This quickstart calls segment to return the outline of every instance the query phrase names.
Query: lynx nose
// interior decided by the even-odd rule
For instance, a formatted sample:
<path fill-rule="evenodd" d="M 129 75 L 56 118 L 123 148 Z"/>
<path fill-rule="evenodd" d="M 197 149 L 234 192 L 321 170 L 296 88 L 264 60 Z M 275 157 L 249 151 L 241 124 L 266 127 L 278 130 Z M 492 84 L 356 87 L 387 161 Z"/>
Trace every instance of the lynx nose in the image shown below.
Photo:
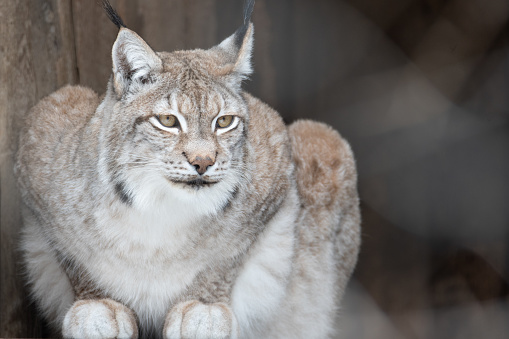
<path fill-rule="evenodd" d="M 214 160 L 212 159 L 208 156 L 205 157 L 197 156 L 190 164 L 194 166 L 199 174 L 202 175 L 207 171 L 208 167 L 212 166 L 214 164 Z"/>

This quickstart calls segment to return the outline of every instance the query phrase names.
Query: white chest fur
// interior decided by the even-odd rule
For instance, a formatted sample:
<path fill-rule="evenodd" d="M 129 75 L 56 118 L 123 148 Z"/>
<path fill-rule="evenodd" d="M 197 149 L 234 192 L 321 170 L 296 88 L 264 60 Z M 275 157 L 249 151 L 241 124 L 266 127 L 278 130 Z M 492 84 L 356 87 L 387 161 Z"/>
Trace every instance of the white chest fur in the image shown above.
<path fill-rule="evenodd" d="M 141 321 L 152 322 L 162 319 L 173 301 L 192 281 L 198 272 L 202 270 L 206 264 L 193 243 L 194 236 L 208 215 L 216 213 L 226 199 L 225 188 L 203 189 L 195 192 L 175 188 L 168 190 L 168 184 L 137 189 L 137 197 L 131 206 L 121 206 L 117 209 L 101 208 L 95 214 L 96 228 L 91 234 L 97 239 L 86 242 L 94 241 L 99 245 L 89 254 L 85 263 L 86 269 L 99 286 L 115 299 L 124 303 L 137 313 Z"/>

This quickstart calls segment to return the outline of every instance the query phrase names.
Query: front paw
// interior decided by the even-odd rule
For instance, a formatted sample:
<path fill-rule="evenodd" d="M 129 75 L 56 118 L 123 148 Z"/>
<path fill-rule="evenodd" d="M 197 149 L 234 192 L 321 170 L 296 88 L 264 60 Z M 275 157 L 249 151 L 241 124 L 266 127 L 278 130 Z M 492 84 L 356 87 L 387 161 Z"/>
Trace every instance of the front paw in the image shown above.
<path fill-rule="evenodd" d="M 138 330 L 134 313 L 127 307 L 117 302 L 110 299 L 99 299 L 97 300 L 79 300 L 75 302 L 67 313 L 64 319 L 62 329 L 62 333 L 65 338 L 138 338 Z"/>
<path fill-rule="evenodd" d="M 234 339 L 238 338 L 238 329 L 237 322 L 230 307 L 223 303 L 205 304 L 194 300 L 180 303 L 171 309 L 166 318 L 163 333 L 164 337 L 168 339 L 202 339 L 206 338 L 214 339 L 225 338 Z"/>

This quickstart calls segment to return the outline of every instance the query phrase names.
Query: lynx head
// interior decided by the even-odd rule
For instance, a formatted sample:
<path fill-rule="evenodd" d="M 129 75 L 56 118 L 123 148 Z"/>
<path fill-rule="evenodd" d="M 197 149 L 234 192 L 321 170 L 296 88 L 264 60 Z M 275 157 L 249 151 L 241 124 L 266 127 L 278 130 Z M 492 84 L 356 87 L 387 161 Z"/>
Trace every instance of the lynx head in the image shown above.
<path fill-rule="evenodd" d="M 138 205 L 151 205 L 156 201 L 167 200 L 173 196 L 175 201 L 199 199 L 204 209 L 214 210 L 225 204 L 241 182 L 245 167 L 246 137 L 249 115 L 248 109 L 241 91 L 241 83 L 252 71 L 250 58 L 253 42 L 253 26 L 250 22 L 253 0 L 246 7 L 244 24 L 232 35 L 211 49 L 171 52 L 155 52 L 141 37 L 126 27 L 107 1 L 103 1 L 110 18 L 120 29 L 112 50 L 113 72 L 104 101 L 101 105 L 106 126 L 103 130 L 103 138 L 108 146 L 103 158 L 104 170 L 124 203 Z"/>

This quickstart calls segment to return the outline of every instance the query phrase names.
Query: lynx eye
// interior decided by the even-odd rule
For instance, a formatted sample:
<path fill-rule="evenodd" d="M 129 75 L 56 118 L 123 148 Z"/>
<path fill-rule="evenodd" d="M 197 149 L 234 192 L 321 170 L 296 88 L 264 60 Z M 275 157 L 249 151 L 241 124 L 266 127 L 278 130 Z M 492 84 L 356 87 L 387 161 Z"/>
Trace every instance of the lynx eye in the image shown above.
<path fill-rule="evenodd" d="M 166 127 L 177 127 L 179 126 L 179 122 L 175 115 L 160 115 L 156 117 L 158 118 L 158 119 L 161 124 Z"/>
<path fill-rule="evenodd" d="M 216 124 L 218 128 L 226 128 L 230 126 L 234 120 L 232 115 L 224 115 L 220 117 L 217 120 Z"/>

